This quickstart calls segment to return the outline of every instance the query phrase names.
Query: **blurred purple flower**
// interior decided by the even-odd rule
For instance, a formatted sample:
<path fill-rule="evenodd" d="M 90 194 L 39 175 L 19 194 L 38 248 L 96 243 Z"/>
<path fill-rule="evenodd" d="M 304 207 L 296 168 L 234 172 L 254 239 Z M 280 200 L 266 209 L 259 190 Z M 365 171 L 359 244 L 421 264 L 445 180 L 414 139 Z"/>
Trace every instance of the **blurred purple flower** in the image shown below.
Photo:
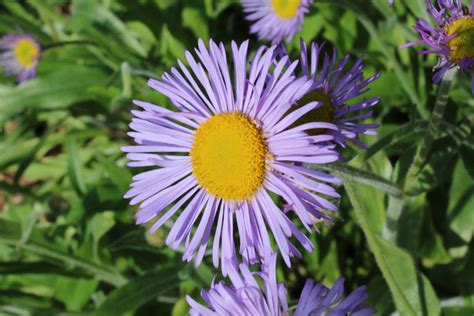
<path fill-rule="evenodd" d="M 41 54 L 41 50 L 39 45 L 34 38 L 34 37 L 28 34 L 10 34 L 3 37 L 0 41 L 0 67 L 4 69 L 6 76 L 16 76 L 19 83 L 21 83 L 27 80 L 34 78 L 36 72 L 36 68 Z"/>
<path fill-rule="evenodd" d="M 312 86 L 304 96 L 297 101 L 298 108 L 310 102 L 318 101 L 323 102 L 323 106 L 314 109 L 301 118 L 297 123 L 314 122 L 326 122 L 335 124 L 338 128 L 337 130 L 317 130 L 316 133 L 326 133 L 334 136 L 334 142 L 345 148 L 347 141 L 351 141 L 362 147 L 367 146 L 356 137 L 361 134 L 370 135 L 376 135 L 377 124 L 365 124 L 360 121 L 373 115 L 370 109 L 379 103 L 380 97 L 375 97 L 358 101 L 350 105 L 351 101 L 369 91 L 367 86 L 379 77 L 379 73 L 363 80 L 364 58 L 359 58 L 351 68 L 346 67 L 350 59 L 349 54 L 339 61 L 334 47 L 331 55 L 321 53 L 326 43 L 318 44 L 313 42 L 309 53 L 305 42 L 301 39 L 301 51 L 300 64 L 304 75 L 313 80 Z"/>
<path fill-rule="evenodd" d="M 304 21 L 304 16 L 309 10 L 310 6 L 314 0 L 241 0 L 244 12 L 247 13 L 247 19 L 253 23 L 250 29 L 250 33 L 257 34 L 258 39 L 266 39 L 272 41 L 273 45 L 283 42 L 286 38 L 289 42 L 296 33 L 300 31 Z"/>
<path fill-rule="evenodd" d="M 439 57 L 438 61 L 433 70 L 437 71 L 433 77 L 434 83 L 439 83 L 444 74 L 451 68 L 458 66 L 465 71 L 470 72 L 472 81 L 472 92 L 474 95 L 474 0 L 472 0 L 470 12 L 468 8 L 463 6 L 461 0 L 436 0 L 434 5 L 431 0 L 427 0 L 428 12 L 434 20 L 436 25 L 432 26 L 426 21 L 419 19 L 414 27 L 422 39 L 401 46 L 408 47 L 420 44 L 427 44 L 431 49 L 420 51 L 421 54 L 435 54 Z"/>
<path fill-rule="evenodd" d="M 297 61 L 285 69 L 289 57 L 284 57 L 274 65 L 275 47 L 258 49 L 251 61 L 247 72 L 247 58 L 248 40 L 240 46 L 232 42 L 232 59 L 229 66 L 223 43 L 217 44 L 211 40 L 209 50 L 201 40 L 196 51 L 198 61 L 187 51 L 185 55 L 191 71 L 179 60 L 179 68 L 164 74 L 161 81 L 150 79 L 149 86 L 168 97 L 178 111 L 174 111 L 142 101 L 134 102 L 145 111 L 133 111 L 130 134 L 138 145 L 124 147 L 132 167 L 156 167 L 134 177 L 131 190 L 125 195 L 132 205 L 141 203 L 135 219 L 139 225 L 160 216 L 150 228 L 150 233 L 155 231 L 182 209 L 165 242 L 175 249 L 184 242 L 183 260 L 190 261 L 195 257 L 197 265 L 201 262 L 212 232 L 214 237 L 212 249 L 213 263 L 217 268 L 220 258 L 223 274 L 227 275 L 228 265 L 237 266 L 234 236 L 234 220 L 237 226 L 240 243 L 238 250 L 245 262 L 252 264 L 259 262 L 271 248 L 269 228 L 286 263 L 290 266 L 290 258 L 301 254 L 288 239 L 293 235 L 307 251 L 313 251 L 313 245 L 287 216 L 288 210 L 282 211 L 274 202 L 275 196 L 281 197 L 309 232 L 316 220 L 332 218 L 324 211 L 337 211 L 337 207 L 321 195 L 339 198 L 338 194 L 330 184 L 340 184 L 340 180 L 332 176 L 299 166 L 294 163 L 309 163 L 322 164 L 337 161 L 338 155 L 328 143 L 333 137 L 327 134 L 312 136 L 306 132 L 312 129 L 337 129 L 333 124 L 313 122 L 289 128 L 299 118 L 320 105 L 312 102 L 289 114 L 290 107 L 313 83 L 308 77 L 297 78 L 291 73 L 297 67 Z M 195 223 L 197 227 L 192 234 Z"/>
<path fill-rule="evenodd" d="M 207 306 L 200 304 L 187 295 L 187 300 L 191 308 L 190 315 L 195 316 L 210 316 L 227 315 L 284 316 L 289 315 L 285 285 L 276 281 L 276 256 L 269 256 L 269 266 L 264 266 L 262 272 L 252 273 L 245 264 L 240 264 L 240 273 L 232 268 L 229 271 L 230 286 L 221 281 L 217 284 L 213 282 L 209 291 L 202 290 L 201 295 Z M 321 284 L 317 284 L 312 280 L 307 280 L 298 303 L 294 316 L 317 316 L 321 315 L 334 316 L 352 315 L 357 316 L 366 316 L 375 313 L 375 309 L 363 304 L 367 298 L 366 287 L 362 286 L 344 299 L 344 279 L 340 278 L 330 290 Z M 257 279 L 262 281 L 259 286 Z"/>

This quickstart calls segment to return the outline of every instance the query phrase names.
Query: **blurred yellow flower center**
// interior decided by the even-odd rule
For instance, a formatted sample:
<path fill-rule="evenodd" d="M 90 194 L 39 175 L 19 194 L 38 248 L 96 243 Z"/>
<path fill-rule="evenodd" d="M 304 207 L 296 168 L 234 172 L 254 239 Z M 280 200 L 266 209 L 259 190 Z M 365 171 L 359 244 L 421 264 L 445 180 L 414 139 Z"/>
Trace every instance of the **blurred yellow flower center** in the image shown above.
<path fill-rule="evenodd" d="M 26 39 L 21 39 L 16 43 L 14 51 L 17 62 L 24 68 L 30 68 L 35 65 L 39 52 L 39 48 L 33 41 Z"/>
<path fill-rule="evenodd" d="M 285 19 L 289 19 L 293 18 L 296 14 L 298 10 L 301 0 L 272 0 L 272 6 L 276 14 L 280 17 Z"/>
<path fill-rule="evenodd" d="M 219 198 L 234 201 L 248 199 L 253 196 L 263 183 L 265 175 L 266 157 L 268 150 L 266 142 L 262 132 L 250 118 L 240 113 L 222 113 L 212 117 L 199 126 L 196 132 L 190 153 L 193 173 L 201 187 L 205 188 L 207 192 Z"/>
<path fill-rule="evenodd" d="M 474 59 L 474 17 L 464 17 L 453 22 L 447 26 L 448 35 L 456 34 L 456 36 L 449 40 L 448 44 L 450 49 L 450 56 L 454 61 L 459 62 L 465 58 L 469 58 Z"/>
<path fill-rule="evenodd" d="M 332 102 L 330 94 L 325 93 L 323 89 L 319 88 L 311 91 L 298 101 L 298 104 L 301 106 L 308 104 L 308 103 L 317 101 L 323 103 L 323 105 L 317 108 L 312 110 L 299 119 L 293 126 L 297 126 L 305 123 L 322 122 L 333 123 L 333 118 L 334 106 Z M 312 129 L 307 132 L 311 135 L 317 135 L 322 133 L 325 131 L 322 129 Z"/>

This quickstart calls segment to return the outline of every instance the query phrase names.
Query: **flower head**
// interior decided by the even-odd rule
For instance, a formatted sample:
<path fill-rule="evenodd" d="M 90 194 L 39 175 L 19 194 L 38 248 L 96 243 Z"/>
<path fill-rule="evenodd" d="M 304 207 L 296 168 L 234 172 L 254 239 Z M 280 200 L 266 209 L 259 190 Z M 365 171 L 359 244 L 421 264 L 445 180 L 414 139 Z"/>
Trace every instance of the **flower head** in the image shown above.
<path fill-rule="evenodd" d="M 191 307 L 190 314 L 196 316 L 239 315 L 271 316 L 289 315 L 285 286 L 276 280 L 276 256 L 271 255 L 267 265 L 263 265 L 263 271 L 253 274 L 244 263 L 240 265 L 240 273 L 231 267 L 229 272 L 230 286 L 222 281 L 218 283 L 212 283 L 209 291 L 202 290 L 201 295 L 207 307 L 200 304 L 187 295 L 187 301 Z M 306 283 L 293 316 L 316 316 L 325 315 L 329 316 L 348 315 L 368 316 L 376 311 L 363 303 L 367 299 L 366 286 L 361 286 L 344 299 L 344 279 L 340 278 L 330 289 L 309 279 Z M 256 280 L 261 279 L 261 286 Z"/>
<path fill-rule="evenodd" d="M 3 37 L 0 41 L 0 67 L 4 68 L 6 76 L 16 76 L 18 81 L 20 83 L 35 77 L 36 69 L 41 52 L 40 46 L 32 36 L 28 34 L 11 34 Z"/>
<path fill-rule="evenodd" d="M 275 44 L 282 42 L 286 39 L 291 40 L 296 33 L 301 29 L 304 20 L 304 16 L 308 11 L 313 0 L 241 0 L 243 6 L 243 10 L 247 13 L 247 19 L 253 23 L 250 29 L 251 33 L 257 34 L 258 39 L 266 39 L 271 41 Z"/>
<path fill-rule="evenodd" d="M 307 132 L 313 129 L 336 129 L 334 125 L 327 123 L 309 123 L 289 128 L 298 119 L 318 106 L 319 102 L 312 102 L 289 114 L 290 107 L 313 83 L 306 77 L 297 78 L 291 74 L 298 62 L 285 69 L 288 58 L 284 57 L 273 67 L 275 48 L 261 47 L 254 56 L 247 71 L 247 41 L 240 46 L 232 42 L 232 61 L 228 62 L 223 44 L 216 44 L 211 39 L 209 50 L 201 40 L 196 51 L 199 61 L 189 52 L 185 54 L 190 70 L 179 60 L 179 68 L 164 74 L 161 81 L 149 80 L 149 86 L 168 97 L 176 110 L 171 110 L 141 101 L 134 101 L 144 111 L 132 111 L 135 117 L 130 124 L 130 134 L 138 145 L 123 148 L 133 167 L 155 167 L 150 171 L 144 172 L 134 177 L 131 190 L 124 196 L 131 199 L 131 205 L 141 203 L 136 219 L 138 224 L 151 221 L 158 217 L 151 227 L 151 233 L 180 212 L 168 235 L 167 244 L 175 248 L 184 243 L 183 260 L 190 261 L 195 257 L 197 265 L 201 261 L 211 237 L 214 236 L 212 250 L 214 266 L 218 266 L 221 260 L 223 273 L 227 274 L 229 264 L 237 267 L 236 246 L 234 239 L 235 222 L 240 241 L 237 248 L 245 263 L 258 263 L 271 248 L 270 231 L 286 263 L 290 264 L 289 257 L 301 255 L 289 239 L 293 235 L 307 251 L 313 251 L 313 245 L 289 218 L 294 217 L 299 219 L 308 231 L 317 220 L 331 219 L 325 211 L 336 211 L 337 207 L 326 197 L 340 197 L 331 184 L 340 184 L 340 179 L 299 166 L 294 163 L 329 163 L 338 159 L 338 155 L 328 143 L 334 137 L 324 134 L 311 136 Z M 273 201 L 278 196 L 295 212 L 283 212 Z"/>
<path fill-rule="evenodd" d="M 423 54 L 437 54 L 439 58 L 437 65 L 433 69 L 437 71 L 433 77 L 434 83 L 439 83 L 444 74 L 451 68 L 458 66 L 462 69 L 471 73 L 472 81 L 472 91 L 474 94 L 474 0 L 472 2 L 470 12 L 468 8 L 463 7 L 461 0 L 436 0 L 434 4 L 431 0 L 428 3 L 428 12 L 435 21 L 435 26 L 431 26 L 428 22 L 420 19 L 416 22 L 415 29 L 419 34 L 421 39 L 407 44 L 401 47 L 408 47 L 420 44 L 426 44 L 431 48 L 419 52 Z"/>
<path fill-rule="evenodd" d="M 365 148 L 364 143 L 357 139 L 359 134 L 375 135 L 378 124 L 365 124 L 360 121 L 372 115 L 371 108 L 379 103 L 379 98 L 375 97 L 355 102 L 351 101 L 368 91 L 367 86 L 379 77 L 379 73 L 364 80 L 363 75 L 364 66 L 362 57 L 356 60 L 352 67 L 348 67 L 349 55 L 340 60 L 337 59 L 335 47 L 331 55 L 322 53 L 325 43 L 320 45 L 313 42 L 309 53 L 305 42 L 301 39 L 301 54 L 300 63 L 303 75 L 313 80 L 313 84 L 303 97 L 297 101 L 297 108 L 314 101 L 320 101 L 323 105 L 308 112 L 297 123 L 298 125 L 307 122 L 326 122 L 335 124 L 338 128 L 334 130 L 313 130 L 309 133 L 327 133 L 334 136 L 334 142 L 341 146 L 345 147 L 347 141 L 351 141 Z"/>

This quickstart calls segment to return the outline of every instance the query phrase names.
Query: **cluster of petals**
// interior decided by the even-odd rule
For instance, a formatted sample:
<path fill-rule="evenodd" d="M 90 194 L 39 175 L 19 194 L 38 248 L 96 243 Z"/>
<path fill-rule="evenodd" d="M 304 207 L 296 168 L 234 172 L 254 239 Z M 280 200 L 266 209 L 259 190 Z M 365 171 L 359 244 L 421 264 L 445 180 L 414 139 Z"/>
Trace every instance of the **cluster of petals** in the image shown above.
<path fill-rule="evenodd" d="M 350 68 L 349 63 L 351 59 L 351 55 L 346 55 L 342 59 L 338 59 L 336 49 L 332 48 L 332 54 L 324 53 L 325 43 L 319 44 L 312 41 L 310 51 L 302 38 L 301 41 L 301 52 L 300 63 L 302 74 L 306 76 L 314 82 L 310 91 L 320 89 L 330 98 L 333 114 L 332 124 L 333 122 L 338 128 L 327 132 L 334 137 L 333 142 L 345 148 L 348 141 L 352 142 L 362 147 L 366 147 L 364 143 L 358 139 L 359 135 L 377 135 L 378 124 L 366 124 L 361 121 L 372 116 L 374 111 L 370 110 L 379 103 L 380 97 L 375 97 L 367 98 L 354 103 L 351 101 L 364 94 L 369 90 L 367 86 L 380 77 L 379 73 L 364 79 L 364 57 L 359 57 Z"/>
<path fill-rule="evenodd" d="M 244 315 L 254 315 L 261 316 L 266 315 L 279 316 L 290 315 L 286 296 L 287 292 L 284 284 L 277 282 L 276 273 L 276 255 L 269 256 L 269 261 L 263 267 L 262 271 L 252 273 L 244 263 L 239 266 L 240 272 L 231 268 L 228 276 L 231 282 L 230 286 L 222 281 L 217 283 L 213 282 L 209 290 L 202 290 L 201 295 L 205 305 L 198 303 L 188 295 L 187 300 L 191 308 L 189 314 L 193 316 Z M 360 287 L 344 298 L 344 279 L 340 277 L 330 289 L 308 278 L 300 296 L 296 309 L 292 315 L 297 316 L 318 316 L 322 315 L 333 316 L 341 316 L 345 315 L 364 316 L 372 315 L 376 310 L 363 303 L 368 297 L 365 286 Z"/>

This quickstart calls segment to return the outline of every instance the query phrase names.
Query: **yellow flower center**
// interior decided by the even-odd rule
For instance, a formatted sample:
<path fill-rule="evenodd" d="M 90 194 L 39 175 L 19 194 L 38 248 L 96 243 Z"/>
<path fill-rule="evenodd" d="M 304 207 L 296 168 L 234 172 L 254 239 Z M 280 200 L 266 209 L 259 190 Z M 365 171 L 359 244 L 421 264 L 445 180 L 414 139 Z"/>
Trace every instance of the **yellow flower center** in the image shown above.
<path fill-rule="evenodd" d="M 190 153 L 193 173 L 201 187 L 205 188 L 207 192 L 219 198 L 235 201 L 251 198 L 261 186 L 264 180 L 266 167 L 266 157 L 268 150 L 266 142 L 261 130 L 249 117 L 239 113 L 222 113 L 212 117 L 200 125 L 196 132 Z"/>
<path fill-rule="evenodd" d="M 271 0 L 273 9 L 278 16 L 284 19 L 289 19 L 293 18 L 296 14 L 298 10 L 301 0 Z"/>
<path fill-rule="evenodd" d="M 456 36 L 449 40 L 448 44 L 450 49 L 450 56 L 454 61 L 459 62 L 466 58 L 470 58 L 474 59 L 474 17 L 464 17 L 453 22 L 447 26 L 448 35 L 456 34 Z"/>
<path fill-rule="evenodd" d="M 333 117 L 334 107 L 329 94 L 325 93 L 323 89 L 319 88 L 311 91 L 299 100 L 298 103 L 301 106 L 308 104 L 308 103 L 317 101 L 323 103 L 323 105 L 317 108 L 312 110 L 299 119 L 293 126 L 294 127 L 305 123 L 322 122 L 333 123 Z M 308 131 L 309 134 L 314 136 L 323 133 L 325 129 L 313 129 Z"/>
<path fill-rule="evenodd" d="M 37 59 L 39 53 L 39 49 L 37 45 L 32 41 L 28 39 L 20 39 L 16 44 L 14 49 L 15 55 L 17 61 L 22 67 L 26 68 L 30 68 L 34 66 Z"/>

